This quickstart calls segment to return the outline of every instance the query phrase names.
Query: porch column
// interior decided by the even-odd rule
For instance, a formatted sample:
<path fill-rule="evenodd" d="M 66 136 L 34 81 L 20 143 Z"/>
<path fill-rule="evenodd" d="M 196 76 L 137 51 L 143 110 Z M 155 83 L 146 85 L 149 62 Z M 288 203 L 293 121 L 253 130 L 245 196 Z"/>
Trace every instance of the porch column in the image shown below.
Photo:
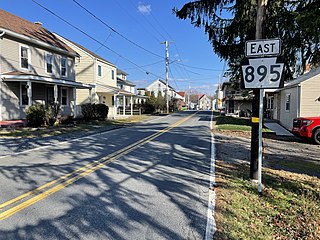
<path fill-rule="evenodd" d="M 73 108 L 74 113 L 74 117 L 78 116 L 77 115 L 77 110 L 76 95 L 76 88 L 73 88 L 73 92 L 74 106 L 74 110 Z"/>
<path fill-rule="evenodd" d="M 3 106 L 2 97 L 2 81 L 0 78 L 0 121 L 2 121 L 2 104 Z"/>
<path fill-rule="evenodd" d="M 28 83 L 27 84 L 26 87 L 27 85 L 27 90 L 28 104 L 29 107 L 32 106 L 32 84 L 30 80 L 26 82 Z"/>
<path fill-rule="evenodd" d="M 57 103 L 58 101 L 58 86 L 56 83 L 54 86 L 54 103 Z"/>
<path fill-rule="evenodd" d="M 130 101 L 131 113 L 131 117 L 133 114 L 133 98 L 131 95 Z"/>
<path fill-rule="evenodd" d="M 92 89 L 90 87 L 89 92 L 89 103 L 92 103 Z"/>
<path fill-rule="evenodd" d="M 114 120 L 116 118 L 117 112 L 117 104 L 118 106 L 117 102 L 119 102 L 117 100 L 117 96 L 118 95 L 114 94 Z"/>
<path fill-rule="evenodd" d="M 126 99 L 125 94 L 123 97 L 123 115 L 125 115 L 125 111 Z"/>

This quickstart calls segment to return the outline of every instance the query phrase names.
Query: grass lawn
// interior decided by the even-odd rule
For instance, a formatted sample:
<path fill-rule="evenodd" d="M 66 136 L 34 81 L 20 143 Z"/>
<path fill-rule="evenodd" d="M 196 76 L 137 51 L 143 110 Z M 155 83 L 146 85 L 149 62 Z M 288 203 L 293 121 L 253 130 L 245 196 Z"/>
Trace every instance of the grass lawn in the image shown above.
<path fill-rule="evenodd" d="M 257 188 L 249 179 L 249 166 L 244 164 L 228 163 L 217 161 L 216 172 L 216 179 L 217 185 L 216 189 L 217 197 L 216 211 L 217 231 L 214 239 L 316 239 L 320 239 L 320 179 L 302 174 L 298 174 L 282 170 L 276 170 L 264 167 L 263 170 L 263 178 L 264 188 L 262 196 L 257 195 Z"/>
<path fill-rule="evenodd" d="M 216 122 L 216 127 L 218 130 L 237 131 L 251 131 L 251 122 L 249 118 L 242 118 L 227 116 L 218 116 L 215 118 Z M 271 132 L 269 129 L 265 128 L 263 128 L 263 132 Z"/>
<path fill-rule="evenodd" d="M 61 125 L 54 127 L 49 127 L 31 128 L 29 127 L 13 129 L 2 129 L 0 132 L 0 137 L 5 137 L 12 138 L 16 137 L 25 138 L 29 138 L 46 137 L 58 135 L 75 132 L 80 131 L 91 131 L 100 128 L 108 126 L 124 126 L 130 124 L 137 123 L 135 122 L 140 122 L 149 118 L 149 115 L 136 115 L 131 117 L 120 119 L 113 120 L 113 119 L 108 120 L 104 121 L 95 121 L 82 123 L 74 125 Z"/>

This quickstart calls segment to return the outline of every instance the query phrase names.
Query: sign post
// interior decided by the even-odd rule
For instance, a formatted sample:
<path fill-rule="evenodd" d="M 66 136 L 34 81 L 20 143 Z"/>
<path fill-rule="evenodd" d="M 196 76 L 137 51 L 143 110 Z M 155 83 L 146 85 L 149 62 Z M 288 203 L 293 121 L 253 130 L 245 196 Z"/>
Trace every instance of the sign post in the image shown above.
<path fill-rule="evenodd" d="M 261 40 L 247 41 L 245 53 L 247 58 L 243 60 L 241 68 L 242 72 L 242 76 L 241 87 L 247 89 L 259 89 L 260 96 L 259 109 L 259 118 L 252 118 L 252 122 L 256 123 L 259 122 L 258 161 L 258 192 L 261 193 L 262 191 L 262 139 L 263 115 L 263 103 L 264 89 L 277 89 L 283 87 L 284 82 L 282 76 L 284 65 L 280 56 L 281 43 L 279 39 L 267 39 L 265 40 Z"/>

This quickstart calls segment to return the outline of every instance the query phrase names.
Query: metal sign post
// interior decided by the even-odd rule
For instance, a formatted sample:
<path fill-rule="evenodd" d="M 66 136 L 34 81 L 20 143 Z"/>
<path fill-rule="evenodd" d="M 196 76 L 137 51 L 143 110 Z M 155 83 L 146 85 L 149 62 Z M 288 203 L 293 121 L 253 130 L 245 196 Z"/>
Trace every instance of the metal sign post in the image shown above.
<path fill-rule="evenodd" d="M 264 90 L 262 89 L 260 89 L 260 94 L 259 113 L 259 138 L 258 157 L 258 192 L 261 193 L 262 191 L 262 157 L 263 159 L 262 150 L 263 146 L 262 145 L 262 140 L 263 116 L 263 100 Z"/>
<path fill-rule="evenodd" d="M 242 72 L 242 76 L 241 87 L 245 89 L 259 89 L 260 98 L 259 107 L 259 118 L 252 118 L 252 122 L 257 123 L 259 122 L 258 157 L 258 192 L 262 193 L 262 159 L 263 161 L 262 147 L 263 109 L 263 103 L 264 89 L 277 89 L 283 87 L 283 80 L 282 76 L 284 65 L 280 56 L 281 43 L 279 39 L 269 39 L 264 40 L 246 41 L 246 50 L 245 54 L 248 59 L 243 59 L 241 68 Z"/>

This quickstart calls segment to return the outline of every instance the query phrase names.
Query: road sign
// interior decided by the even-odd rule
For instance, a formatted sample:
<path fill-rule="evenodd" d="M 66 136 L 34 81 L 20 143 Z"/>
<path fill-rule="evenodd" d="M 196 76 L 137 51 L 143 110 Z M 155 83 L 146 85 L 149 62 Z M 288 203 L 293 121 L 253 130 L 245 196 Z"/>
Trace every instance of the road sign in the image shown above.
<path fill-rule="evenodd" d="M 255 57 L 272 56 L 276 56 L 280 55 L 280 39 L 268 39 L 264 40 L 260 40 L 248 41 L 246 43 L 246 48 L 245 52 L 246 57 Z"/>
<path fill-rule="evenodd" d="M 282 76 L 284 65 L 280 57 L 270 57 L 266 58 L 261 58 L 245 59 L 242 63 L 242 88 L 251 89 L 275 89 L 283 87 L 283 80 Z"/>

